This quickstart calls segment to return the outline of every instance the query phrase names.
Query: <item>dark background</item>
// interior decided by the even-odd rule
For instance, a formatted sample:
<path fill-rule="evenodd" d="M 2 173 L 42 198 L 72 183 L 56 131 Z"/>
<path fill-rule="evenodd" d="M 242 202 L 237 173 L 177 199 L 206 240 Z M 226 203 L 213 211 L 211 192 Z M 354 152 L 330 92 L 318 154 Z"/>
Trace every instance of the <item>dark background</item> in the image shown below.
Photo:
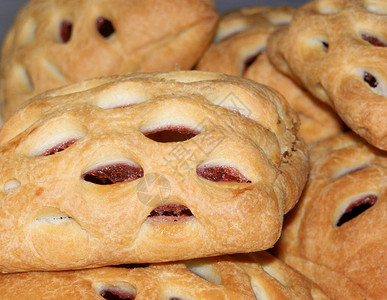
<path fill-rule="evenodd" d="M 293 6 L 297 7 L 308 1 L 304 0 L 243 0 L 239 1 L 231 0 L 216 0 L 216 4 L 220 13 L 242 7 L 246 6 L 263 5 L 275 6 L 282 5 Z M 28 2 L 28 0 L 0 0 L 0 39 L 1 45 L 6 34 L 13 22 L 14 18 L 21 6 Z"/>

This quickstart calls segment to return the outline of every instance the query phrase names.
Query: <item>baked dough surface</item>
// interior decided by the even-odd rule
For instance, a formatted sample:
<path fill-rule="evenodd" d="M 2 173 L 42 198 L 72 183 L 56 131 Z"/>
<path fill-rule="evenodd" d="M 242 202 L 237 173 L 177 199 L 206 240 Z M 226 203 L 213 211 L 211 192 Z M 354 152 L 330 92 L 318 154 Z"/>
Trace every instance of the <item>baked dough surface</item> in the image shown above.
<path fill-rule="evenodd" d="M 272 247 L 280 235 L 283 217 L 297 202 L 306 181 L 309 168 L 306 146 L 297 136 L 298 124 L 297 116 L 282 97 L 270 89 L 250 80 L 220 74 L 195 71 L 182 71 L 167 73 L 140 73 L 99 78 L 78 83 L 42 94 L 31 100 L 4 125 L 0 132 L 0 267 L 2 272 L 37 270 L 60 270 L 128 263 L 144 263 L 170 261 L 225 254 L 259 251 Z M 161 132 L 171 132 L 186 137 L 179 141 L 170 138 L 161 143 L 156 134 Z"/>
<path fill-rule="evenodd" d="M 144 72 L 165 71 L 174 71 L 177 65 L 181 70 L 191 69 L 196 63 L 213 38 L 218 17 L 214 4 L 208 0 L 174 0 L 170 1 L 158 0 L 32 0 L 20 10 L 13 25 L 9 31 L 3 45 L 0 68 L 0 100 L 2 104 L 2 115 L 5 122 L 25 100 L 44 91 L 89 78 L 138 71 Z"/>
<path fill-rule="evenodd" d="M 315 144 L 311 149 L 311 171 L 309 180 L 302 196 L 296 207 L 286 216 L 283 231 L 280 239 L 276 246 L 276 251 L 280 258 L 303 273 L 321 286 L 327 294 L 336 299 L 383 299 L 387 292 L 387 220 L 385 216 L 387 209 L 387 187 L 386 183 L 387 167 L 387 154 L 371 146 L 353 133 L 347 133 Z"/>
<path fill-rule="evenodd" d="M 196 67 L 199 70 L 220 72 L 232 75 L 242 76 L 272 87 L 282 94 L 293 108 L 299 113 L 300 121 L 299 135 L 308 143 L 327 138 L 341 132 L 344 126 L 341 120 L 329 106 L 319 101 L 289 78 L 277 70 L 269 61 L 265 52 L 268 37 L 276 30 L 282 28 L 291 21 L 295 8 L 282 6 L 278 7 L 255 6 L 236 10 L 220 16 L 215 39 L 212 45 L 208 48 Z"/>
<path fill-rule="evenodd" d="M 254 254 L 242 254 L 172 263 L 167 263 L 134 268 L 116 268 L 108 267 L 88 270 L 60 272 L 35 272 L 4 275 L 0 276 L 0 291 L 3 300 L 14 300 L 16 295 L 19 300 L 44 299 L 112 299 L 108 296 L 115 295 L 121 299 L 151 300 L 166 299 L 220 299 L 241 299 L 252 300 L 269 298 L 276 299 L 312 299 L 316 300 L 329 299 L 318 286 L 279 260 L 264 252 Z"/>
<path fill-rule="evenodd" d="M 347 126 L 374 146 L 383 150 L 387 150 L 387 50 L 387 38 L 385 32 L 387 25 L 387 10 L 383 1 L 343 0 L 332 1 L 322 0 L 315 0 L 308 3 L 298 9 L 288 27 L 278 30 L 269 37 L 267 51 L 270 61 L 281 71 L 294 79 L 317 98 L 331 106 L 337 113 Z"/>

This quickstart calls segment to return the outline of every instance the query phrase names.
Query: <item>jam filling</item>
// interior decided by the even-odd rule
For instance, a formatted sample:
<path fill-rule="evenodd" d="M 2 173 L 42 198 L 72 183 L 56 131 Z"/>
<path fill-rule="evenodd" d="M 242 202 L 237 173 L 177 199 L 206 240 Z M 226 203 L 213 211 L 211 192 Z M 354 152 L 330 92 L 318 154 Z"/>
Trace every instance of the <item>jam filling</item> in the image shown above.
<path fill-rule="evenodd" d="M 377 38 L 373 36 L 365 34 L 362 34 L 361 36 L 363 40 L 364 40 L 375 46 L 380 47 L 385 47 L 386 45 L 386 44 Z"/>
<path fill-rule="evenodd" d="M 252 182 L 248 179 L 236 169 L 235 168 L 219 166 L 215 166 L 213 167 L 201 167 L 197 168 L 197 175 L 206 179 L 210 181 L 219 182 L 231 182 L 246 183 L 250 183 Z"/>
<path fill-rule="evenodd" d="M 110 288 L 111 289 L 106 289 L 101 291 L 100 294 L 104 299 L 111 300 L 118 300 L 122 299 L 129 300 L 134 300 L 136 296 L 132 293 L 124 291 L 123 290 Z"/>
<path fill-rule="evenodd" d="M 180 220 L 189 218 L 193 217 L 193 215 L 191 211 L 186 206 L 179 204 L 167 204 L 160 206 L 151 211 L 151 212 L 148 217 L 150 219 L 158 221 L 169 221 L 176 222 Z"/>
<path fill-rule="evenodd" d="M 123 182 L 129 182 L 137 179 L 143 177 L 144 173 L 142 168 L 135 166 L 122 163 L 121 164 L 107 165 L 83 174 L 83 180 L 96 184 L 101 185 L 108 185 Z"/>
<path fill-rule="evenodd" d="M 63 43 L 67 43 L 70 40 L 72 32 L 72 22 L 68 20 L 63 20 L 60 25 L 60 36 L 61 40 Z"/>
<path fill-rule="evenodd" d="M 200 133 L 200 132 L 197 131 L 189 128 L 178 126 L 176 127 L 169 127 L 143 133 L 146 137 L 156 142 L 163 143 L 176 142 L 180 142 L 188 140 L 194 137 Z"/>
<path fill-rule="evenodd" d="M 115 31 L 115 29 L 111 21 L 101 16 L 102 17 L 98 17 L 96 21 L 96 26 L 99 33 L 102 37 L 107 38 L 112 35 Z"/>
<path fill-rule="evenodd" d="M 375 204 L 377 200 L 377 196 L 375 195 L 369 195 L 355 201 L 349 206 L 347 208 L 339 220 L 336 225 L 338 227 L 347 222 L 351 220 L 359 215 Z"/>
<path fill-rule="evenodd" d="M 78 140 L 76 139 L 72 139 L 66 142 L 62 143 L 61 143 L 55 146 L 50 149 L 47 150 L 40 155 L 41 156 L 47 156 L 55 154 L 62 151 L 66 149 L 76 142 Z"/>
<path fill-rule="evenodd" d="M 372 88 L 376 88 L 378 85 L 379 84 L 375 77 L 371 74 L 367 72 L 364 72 L 364 78 L 363 76 L 364 81 L 368 83 L 368 85 Z"/>

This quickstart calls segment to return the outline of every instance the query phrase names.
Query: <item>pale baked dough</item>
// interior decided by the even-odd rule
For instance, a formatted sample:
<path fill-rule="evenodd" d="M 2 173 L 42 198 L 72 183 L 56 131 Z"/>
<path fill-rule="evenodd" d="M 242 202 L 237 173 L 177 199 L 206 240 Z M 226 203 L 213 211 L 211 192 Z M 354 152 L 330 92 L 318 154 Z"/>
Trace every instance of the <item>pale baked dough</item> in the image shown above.
<path fill-rule="evenodd" d="M 387 24 L 387 5 L 382 1 L 348 0 L 315 0 L 308 3 L 298 9 L 289 26 L 276 32 L 269 37 L 267 52 L 272 63 L 280 70 L 300 83 L 317 98 L 330 105 L 350 128 L 373 145 L 383 150 L 387 150 L 387 47 L 387 38 L 385 31 Z"/>
<path fill-rule="evenodd" d="M 316 144 L 311 149 L 311 171 L 308 183 L 298 204 L 286 218 L 282 235 L 276 247 L 279 257 L 292 266 L 314 280 L 331 296 L 336 299 L 383 299 L 387 294 L 387 223 L 386 214 L 387 186 L 386 182 L 387 172 L 387 153 L 374 148 L 352 133 L 347 133 Z M 356 216 L 348 213 L 359 208 L 361 213 Z M 341 288 L 344 286 L 354 286 L 349 289 Z M 346 220 L 342 219 L 342 215 L 347 215 Z M 348 293 L 357 294 L 355 298 Z"/>
<path fill-rule="evenodd" d="M 120 75 L 86 81 L 44 93 L 32 100 L 5 123 L 0 133 L 0 265 L 1 272 L 92 267 L 114 264 L 170 261 L 214 255 L 256 251 L 271 248 L 279 237 L 284 213 L 290 210 L 298 200 L 308 174 L 308 156 L 305 145 L 297 136 L 298 124 L 297 116 L 283 98 L 270 89 L 250 80 L 220 74 L 194 71 L 164 73 Z M 167 217 L 148 218 L 154 209 L 166 204 L 184 205 L 193 216 L 186 216 L 174 222 Z M 178 142 L 161 143 L 145 136 L 150 132 L 159 132 L 168 131 L 195 132 L 191 138 Z M 105 185 L 93 183 L 110 176 L 114 184 Z M 136 172 L 126 173 L 127 166 L 136 166 Z M 208 180 L 211 167 L 215 171 L 214 180 Z M 217 182 L 231 178 L 233 182 Z M 126 174 L 133 174 L 134 182 Z"/>
<path fill-rule="evenodd" d="M 308 144 L 334 135 L 342 131 L 344 127 L 340 119 L 328 105 L 322 103 L 300 87 L 289 78 L 276 70 L 268 60 L 265 51 L 268 37 L 273 32 L 290 22 L 295 9 L 290 7 L 275 7 L 255 6 L 257 7 L 244 8 L 224 14 L 220 18 L 214 43 L 208 48 L 196 67 L 199 70 L 220 72 L 232 75 L 242 76 L 273 87 L 283 95 L 289 103 L 299 114 L 301 124 L 299 134 Z"/>
<path fill-rule="evenodd" d="M 170 1 L 156 0 L 31 0 L 18 14 L 4 42 L 0 67 L 0 100 L 3 104 L 2 117 L 7 120 L 20 104 L 29 98 L 44 91 L 88 78 L 138 71 L 168 71 L 175 70 L 176 66 L 181 69 L 191 69 L 196 63 L 213 38 L 218 16 L 212 0 L 174 0 Z"/>
<path fill-rule="evenodd" d="M 109 267 L 88 270 L 60 272 L 34 272 L 4 275 L 0 276 L 0 291 L 2 300 L 63 299 L 112 299 L 112 294 L 117 296 L 113 299 L 161 300 L 182 299 L 186 300 L 203 299 L 213 300 L 240 299 L 248 300 L 265 299 L 312 299 L 316 300 L 329 299 L 317 285 L 274 257 L 264 252 L 254 254 L 243 254 L 180 262 L 163 264 L 132 268 L 115 268 Z"/>

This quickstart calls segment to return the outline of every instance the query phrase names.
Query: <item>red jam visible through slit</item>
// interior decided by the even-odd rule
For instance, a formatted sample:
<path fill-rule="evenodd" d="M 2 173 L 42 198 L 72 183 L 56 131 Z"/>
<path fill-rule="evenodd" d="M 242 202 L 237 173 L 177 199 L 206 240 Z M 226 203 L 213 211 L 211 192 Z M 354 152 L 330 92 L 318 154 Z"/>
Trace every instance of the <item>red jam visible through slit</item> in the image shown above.
<path fill-rule="evenodd" d="M 101 16 L 102 17 L 98 17 L 96 21 L 96 26 L 99 33 L 102 37 L 107 38 L 111 36 L 115 31 L 115 29 L 111 21 L 106 18 Z"/>
<path fill-rule="evenodd" d="M 194 137 L 200 133 L 200 132 L 197 131 L 192 129 L 180 126 L 175 126 L 177 127 L 168 127 L 151 131 L 143 133 L 146 137 L 152 140 L 160 143 L 179 142 L 185 141 L 190 139 Z"/>
<path fill-rule="evenodd" d="M 60 36 L 61 40 L 63 43 L 67 43 L 70 40 L 72 32 L 72 22 L 68 20 L 63 20 L 60 25 Z"/>
<path fill-rule="evenodd" d="M 220 166 L 215 166 L 213 167 L 199 167 L 197 170 L 197 175 L 201 177 L 210 181 L 219 182 L 231 182 L 246 183 L 250 183 L 252 182 L 248 179 L 236 169 L 235 168 Z"/>
<path fill-rule="evenodd" d="M 123 300 L 121 299 L 130 300 L 134 300 L 136 296 L 132 293 L 121 290 L 117 288 L 111 288 L 100 291 L 100 295 L 105 299 L 110 300 Z"/>
<path fill-rule="evenodd" d="M 365 34 L 362 34 L 361 36 L 363 40 L 364 40 L 375 46 L 380 47 L 385 47 L 386 45 L 385 43 L 381 41 L 377 38 L 373 36 Z"/>
<path fill-rule="evenodd" d="M 160 206 L 151 211 L 151 212 L 148 217 L 149 220 L 158 221 L 165 221 L 176 222 L 181 220 L 185 220 L 189 219 L 193 217 L 193 215 L 189 208 L 183 205 L 179 204 L 166 204 L 161 206 Z"/>
<path fill-rule="evenodd" d="M 144 173 L 141 167 L 121 163 L 117 164 L 104 166 L 86 173 L 82 176 L 84 180 L 95 184 L 102 185 L 109 185 L 122 182 L 127 182 L 135 180 L 142 177 Z"/>
<path fill-rule="evenodd" d="M 347 222 L 351 220 L 359 215 L 375 204 L 377 200 L 377 196 L 375 195 L 369 195 L 355 201 L 349 205 L 339 220 L 336 225 L 338 227 Z"/>
<path fill-rule="evenodd" d="M 52 148 L 47 150 L 40 155 L 41 156 L 47 156 L 52 155 L 56 153 L 60 152 L 66 149 L 76 142 L 78 140 L 76 139 L 72 139 L 68 141 L 57 145 Z"/>

